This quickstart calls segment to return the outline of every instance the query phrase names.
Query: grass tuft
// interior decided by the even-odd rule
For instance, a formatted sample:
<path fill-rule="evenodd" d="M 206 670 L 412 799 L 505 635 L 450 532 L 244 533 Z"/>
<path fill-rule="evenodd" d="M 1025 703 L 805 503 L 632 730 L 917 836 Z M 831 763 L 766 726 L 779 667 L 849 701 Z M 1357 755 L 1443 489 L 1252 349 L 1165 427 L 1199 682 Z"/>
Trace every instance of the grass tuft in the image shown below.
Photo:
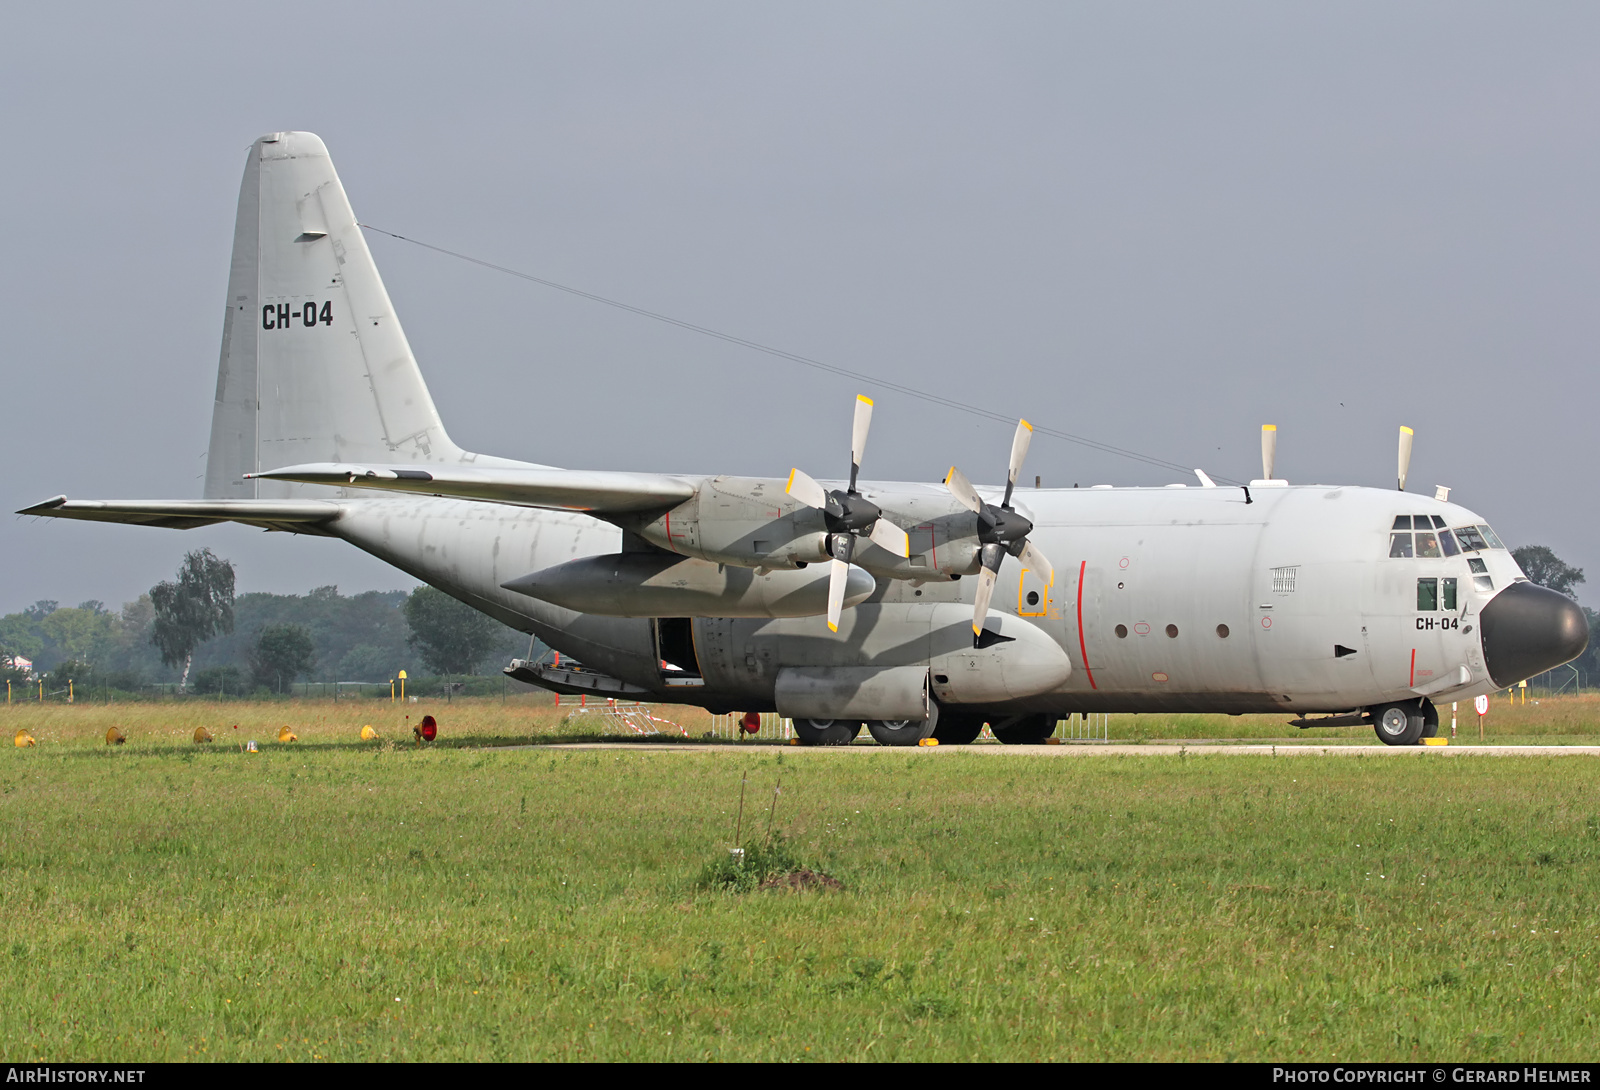
<path fill-rule="evenodd" d="M 796 891 L 844 888 L 838 880 L 805 864 L 780 829 L 762 840 L 746 842 L 742 853 L 721 851 L 704 865 L 695 884 L 700 889 L 732 893 L 746 893 L 758 890 L 785 889 Z"/>

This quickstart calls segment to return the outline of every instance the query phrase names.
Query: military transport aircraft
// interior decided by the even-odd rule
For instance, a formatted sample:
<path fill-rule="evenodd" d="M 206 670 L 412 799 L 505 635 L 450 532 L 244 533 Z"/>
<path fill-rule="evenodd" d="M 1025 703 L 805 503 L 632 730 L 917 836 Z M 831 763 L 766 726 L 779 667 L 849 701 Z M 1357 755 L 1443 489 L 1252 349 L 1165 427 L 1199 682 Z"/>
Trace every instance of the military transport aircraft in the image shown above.
<path fill-rule="evenodd" d="M 1584 614 L 1567 597 L 1531 584 L 1483 519 L 1459 505 L 1403 491 L 1410 432 L 1402 432 L 1399 491 L 1347 486 L 1293 486 L 1272 476 L 1274 430 L 1263 431 L 1264 477 L 1244 487 L 1219 487 L 1197 469 L 1197 487 L 1017 489 L 1031 429 L 1019 424 L 1003 489 L 976 488 L 955 468 L 941 485 L 860 480 L 872 403 L 858 398 L 847 482 L 817 481 L 799 469 L 771 478 L 569 470 L 464 452 L 447 435 L 322 140 L 305 132 L 264 135 L 250 149 L 241 189 L 203 500 L 48 500 L 22 513 L 187 529 L 224 521 L 343 539 L 563 653 L 568 666 L 516 659 L 507 672 L 551 689 L 785 714 L 807 744 L 846 743 L 865 725 L 880 743 L 972 742 L 986 722 L 1004 743 L 1041 741 L 1070 713 L 1164 711 L 1294 714 L 1301 725 L 1372 724 L 1382 742 L 1411 745 L 1438 727 L 1434 703 L 1488 692 L 1577 657 L 1588 643 Z"/>

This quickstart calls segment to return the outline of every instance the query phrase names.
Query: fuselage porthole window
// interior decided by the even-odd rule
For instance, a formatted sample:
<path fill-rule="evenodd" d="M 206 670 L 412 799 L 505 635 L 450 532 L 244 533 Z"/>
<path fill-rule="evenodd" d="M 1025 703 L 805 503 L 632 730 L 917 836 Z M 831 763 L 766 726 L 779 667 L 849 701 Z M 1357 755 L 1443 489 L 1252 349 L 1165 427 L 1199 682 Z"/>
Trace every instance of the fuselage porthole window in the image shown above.
<path fill-rule="evenodd" d="M 1122 624 L 1116 625 L 1114 630 L 1115 634 L 1118 638 L 1126 638 L 1128 634 L 1128 630 L 1126 626 Z"/>
<path fill-rule="evenodd" d="M 1228 625 L 1224 624 L 1218 624 L 1216 628 L 1216 633 L 1219 638 L 1225 639 L 1229 636 L 1230 632 Z"/>

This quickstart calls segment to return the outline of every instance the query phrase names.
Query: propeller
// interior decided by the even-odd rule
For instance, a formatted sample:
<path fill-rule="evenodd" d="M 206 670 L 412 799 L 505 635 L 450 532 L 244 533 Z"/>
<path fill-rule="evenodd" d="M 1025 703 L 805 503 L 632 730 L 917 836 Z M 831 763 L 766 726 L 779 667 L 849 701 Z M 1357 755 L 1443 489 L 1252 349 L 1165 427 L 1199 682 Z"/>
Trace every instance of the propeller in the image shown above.
<path fill-rule="evenodd" d="M 975 647 L 981 639 L 984 621 L 1004 556 L 1008 554 L 1018 557 L 1026 567 L 1039 573 L 1049 584 L 1053 583 L 1053 567 L 1045 556 L 1027 538 L 1034 527 L 1031 521 L 1016 512 L 1011 503 L 1016 480 L 1031 441 L 1032 427 L 1025 419 L 1019 422 L 1014 438 L 1004 499 L 998 507 L 984 502 L 965 475 L 957 467 L 951 467 L 945 483 L 950 492 L 958 501 L 978 515 L 981 567 L 975 601 L 973 625 Z"/>
<path fill-rule="evenodd" d="M 1272 480 L 1274 471 L 1277 431 L 1275 424 L 1262 425 L 1261 444 L 1263 471 L 1263 480 Z"/>
<path fill-rule="evenodd" d="M 822 511 L 828 532 L 827 549 L 831 558 L 828 606 L 828 623 L 830 630 L 836 632 L 840 620 L 850 564 L 858 537 L 864 532 L 869 540 L 901 558 L 909 558 L 909 540 L 906 532 L 883 518 L 881 509 L 857 491 L 857 482 L 872 415 L 873 400 L 863 395 L 857 395 L 852 433 L 851 468 L 848 491 L 828 490 L 798 468 L 792 468 L 786 491 L 800 503 Z"/>
<path fill-rule="evenodd" d="M 1399 430 L 1398 457 L 1398 490 L 1404 491 L 1411 455 L 1414 435 L 1413 429 L 1407 426 L 1401 426 Z"/>

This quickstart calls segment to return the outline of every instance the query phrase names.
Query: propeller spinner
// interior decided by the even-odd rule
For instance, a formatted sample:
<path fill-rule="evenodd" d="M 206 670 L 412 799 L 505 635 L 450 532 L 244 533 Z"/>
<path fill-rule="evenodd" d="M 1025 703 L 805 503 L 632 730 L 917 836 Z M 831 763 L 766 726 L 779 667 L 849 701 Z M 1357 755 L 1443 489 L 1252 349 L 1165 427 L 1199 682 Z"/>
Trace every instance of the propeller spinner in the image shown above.
<path fill-rule="evenodd" d="M 981 565 L 973 619 L 974 645 L 982 639 L 983 625 L 1001 564 L 1006 553 L 1018 557 L 1027 568 L 1040 574 L 1048 584 L 1053 583 L 1053 567 L 1043 553 L 1027 539 L 1034 527 L 1031 521 L 1015 511 L 1011 504 L 1014 487 L 1031 440 L 1032 427 L 1025 419 L 1018 424 L 1012 447 L 1006 489 L 1002 503 L 998 507 L 984 502 L 965 475 L 957 467 L 952 467 L 945 483 L 952 494 L 964 505 L 978 515 Z"/>
<path fill-rule="evenodd" d="M 848 491 L 826 490 L 812 478 L 797 468 L 792 469 L 786 491 L 799 502 L 822 511 L 828 532 L 827 547 L 831 557 L 828 605 L 828 624 L 831 631 L 837 631 L 841 615 L 849 568 L 857 539 L 862 534 L 885 550 L 903 558 L 909 558 L 909 540 L 906 532 L 882 517 L 881 509 L 857 491 L 857 481 L 868 434 L 873 406 L 871 398 L 857 395 L 852 435 L 851 468 Z"/>

